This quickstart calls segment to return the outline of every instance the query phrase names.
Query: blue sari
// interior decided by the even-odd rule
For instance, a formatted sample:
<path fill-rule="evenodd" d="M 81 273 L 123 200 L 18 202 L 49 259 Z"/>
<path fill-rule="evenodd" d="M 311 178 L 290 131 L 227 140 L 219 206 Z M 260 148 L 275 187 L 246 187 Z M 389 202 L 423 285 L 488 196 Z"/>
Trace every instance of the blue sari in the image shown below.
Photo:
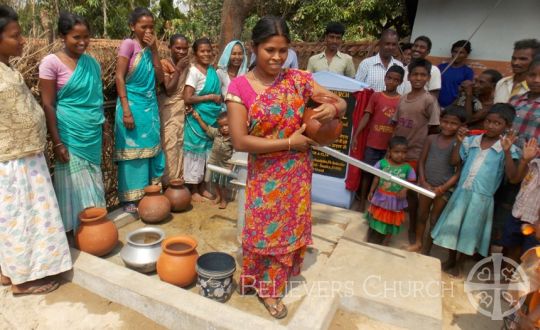
<path fill-rule="evenodd" d="M 203 154 L 208 152 L 212 147 L 213 141 L 206 133 L 193 116 L 188 116 L 185 120 L 184 143 L 184 151 L 191 152 L 197 154 Z M 194 110 L 198 113 L 203 121 L 209 126 L 217 127 L 217 118 L 221 110 L 221 104 L 217 104 L 211 100 L 194 104 L 193 105 Z M 204 87 L 197 95 L 202 96 L 212 94 L 221 95 L 221 83 L 217 74 L 213 66 L 209 66 L 207 70 L 206 79 Z"/>
<path fill-rule="evenodd" d="M 71 159 L 66 163 L 57 162 L 55 166 L 54 185 L 63 222 L 66 231 L 76 231 L 79 225 L 78 214 L 87 207 L 106 207 L 105 195 L 101 170 L 102 148 L 102 126 L 105 120 L 103 109 L 103 91 L 100 66 L 95 59 L 88 55 L 84 54 L 78 60 L 76 68 L 67 83 L 57 92 L 56 113 L 57 126 L 61 141 L 67 148 Z"/>
<path fill-rule="evenodd" d="M 156 90 L 155 72 L 153 67 L 151 49 L 145 48 L 139 53 L 126 77 L 126 92 L 130 108 L 136 126 L 131 130 L 126 129 L 123 123 L 123 110 L 120 98 L 117 99 L 115 122 L 115 159 L 118 163 L 118 187 L 119 199 L 123 202 L 140 200 L 144 194 L 144 187 L 150 184 L 155 184 L 159 182 L 163 173 L 165 161 L 160 143 L 160 123 Z"/>

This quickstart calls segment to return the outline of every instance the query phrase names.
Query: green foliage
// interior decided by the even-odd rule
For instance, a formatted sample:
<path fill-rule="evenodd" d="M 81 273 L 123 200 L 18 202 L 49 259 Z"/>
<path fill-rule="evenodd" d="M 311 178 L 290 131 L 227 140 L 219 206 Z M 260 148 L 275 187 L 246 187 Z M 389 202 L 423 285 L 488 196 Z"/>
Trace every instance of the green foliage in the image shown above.
<path fill-rule="evenodd" d="M 103 5 L 106 4 L 107 12 L 107 32 L 109 38 L 120 39 L 127 37 L 130 33 L 127 21 L 128 16 L 132 9 L 139 6 L 148 7 L 156 14 L 156 30 L 164 38 L 173 33 L 184 33 L 191 41 L 204 35 L 217 42 L 220 32 L 222 0 L 185 0 L 181 1 L 188 10 L 183 14 L 175 5 L 178 0 L 32 0 L 18 1 L 0 0 L 0 3 L 7 3 L 15 7 L 19 14 L 22 27 L 27 35 L 42 35 L 44 28 L 40 23 L 40 15 L 44 10 L 54 26 L 56 26 L 57 9 L 71 11 L 87 18 L 91 26 L 93 37 L 103 37 L 104 28 Z M 278 15 L 286 18 L 290 25 L 293 40 L 316 41 L 322 37 L 326 24 L 332 21 L 339 21 L 347 27 L 346 40 L 357 40 L 365 38 L 376 38 L 384 28 L 394 27 L 403 36 L 410 32 L 405 15 L 405 0 L 276 0 L 272 1 L 256 0 L 255 8 L 244 24 L 243 40 L 249 40 L 251 29 L 259 18 L 268 14 Z M 32 28 L 38 30 L 31 33 Z"/>
<path fill-rule="evenodd" d="M 246 26 L 264 15 L 271 14 L 285 17 L 289 23 L 293 40 L 312 41 L 317 41 L 322 38 L 326 25 L 330 22 L 335 21 L 340 22 L 346 26 L 347 31 L 345 36 L 345 40 L 358 40 L 366 38 L 377 38 L 385 28 L 395 28 L 403 36 L 410 33 L 405 17 L 405 1 L 369 0 L 278 0 L 269 5 L 258 6 L 257 12 L 246 22 Z"/>
<path fill-rule="evenodd" d="M 209 38 L 216 43 L 220 33 L 220 28 L 222 4 L 222 0 L 185 0 L 184 3 L 187 7 L 188 11 L 185 16 L 172 20 L 172 32 L 183 34 L 191 41 L 204 36 Z"/>

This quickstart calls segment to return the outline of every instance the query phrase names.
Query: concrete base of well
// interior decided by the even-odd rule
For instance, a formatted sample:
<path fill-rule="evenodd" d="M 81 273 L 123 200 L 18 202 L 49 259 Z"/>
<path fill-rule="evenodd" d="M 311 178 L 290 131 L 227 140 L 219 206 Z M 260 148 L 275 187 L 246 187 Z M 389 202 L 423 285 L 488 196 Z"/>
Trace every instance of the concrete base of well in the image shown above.
<path fill-rule="evenodd" d="M 399 327 L 419 329 L 442 329 L 442 302 L 440 265 L 437 259 L 386 247 L 365 243 L 367 224 L 360 213 L 320 204 L 313 204 L 313 218 L 318 220 L 313 225 L 314 244 L 307 255 L 302 276 L 291 279 L 292 286 L 283 301 L 289 306 L 293 305 L 287 318 L 280 321 L 252 312 L 250 305 L 258 303 L 255 299 L 244 304 L 218 303 L 198 295 L 195 288 L 186 290 L 160 281 L 156 276 L 148 276 L 129 269 L 116 262 L 92 256 L 77 250 L 72 250 L 74 265 L 73 270 L 65 275 L 68 280 L 112 301 L 133 309 L 159 324 L 172 329 L 231 329 L 246 328 L 269 329 L 328 329 L 338 309 L 367 316 L 380 326 L 372 327 L 366 321 L 364 329 L 380 328 L 381 323 Z M 117 212 L 108 215 L 120 227 L 136 225 L 137 219 Z"/>

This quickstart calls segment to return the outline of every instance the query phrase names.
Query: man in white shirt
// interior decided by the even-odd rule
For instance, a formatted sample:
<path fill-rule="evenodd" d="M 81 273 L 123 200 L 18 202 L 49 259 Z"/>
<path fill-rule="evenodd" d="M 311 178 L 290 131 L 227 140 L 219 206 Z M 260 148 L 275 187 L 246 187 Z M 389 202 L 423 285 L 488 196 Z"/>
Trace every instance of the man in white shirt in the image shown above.
<path fill-rule="evenodd" d="M 412 54 L 411 52 L 412 61 L 419 59 L 425 59 L 429 55 L 432 45 L 431 40 L 426 36 L 420 36 L 415 39 L 412 48 Z M 433 65 L 431 67 L 431 76 L 429 82 L 425 86 L 426 90 L 427 90 L 437 99 L 438 99 L 440 88 L 441 90 L 441 75 L 440 71 L 437 66 Z M 404 95 L 410 92 L 412 88 L 408 79 L 408 69 L 406 71 L 404 79 L 403 88 L 401 94 Z"/>
<path fill-rule="evenodd" d="M 327 71 L 354 78 L 355 72 L 353 61 L 351 56 L 343 53 L 339 51 L 342 44 L 342 39 L 345 32 L 345 28 L 341 23 L 331 22 L 326 27 L 324 38 L 326 46 L 324 52 L 311 56 L 308 61 L 307 70 L 313 73 L 321 71 Z"/>
<path fill-rule="evenodd" d="M 495 87 L 495 94 L 494 103 L 505 103 L 509 101 L 512 96 L 521 95 L 529 91 L 529 89 L 525 80 L 529 66 L 535 56 L 540 50 L 540 42 L 536 39 L 526 39 L 515 42 L 514 49 L 511 59 L 511 63 L 513 74 L 500 80 Z"/>
<path fill-rule="evenodd" d="M 385 90 L 385 85 L 384 80 L 387 70 L 393 65 L 403 66 L 401 62 L 393 57 L 393 54 L 397 51 L 398 43 L 398 36 L 397 32 L 391 29 L 388 29 L 382 32 L 379 42 L 379 53 L 371 57 L 365 59 L 359 64 L 355 79 L 368 84 L 375 92 L 380 92 Z M 403 84 L 398 87 L 398 92 L 400 92 L 400 88 Z"/>

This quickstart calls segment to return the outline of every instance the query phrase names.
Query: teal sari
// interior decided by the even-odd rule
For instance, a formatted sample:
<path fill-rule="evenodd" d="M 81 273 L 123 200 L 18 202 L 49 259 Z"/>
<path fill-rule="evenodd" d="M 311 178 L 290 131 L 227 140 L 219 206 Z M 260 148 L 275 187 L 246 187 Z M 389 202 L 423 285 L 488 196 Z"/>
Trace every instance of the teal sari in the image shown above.
<path fill-rule="evenodd" d="M 160 123 L 158 105 L 156 93 L 156 79 L 152 61 L 152 56 L 150 48 L 145 48 L 139 53 L 126 77 L 126 91 L 130 109 L 134 119 L 135 125 L 133 130 L 126 129 L 123 123 L 123 108 L 119 97 L 117 101 L 115 119 L 115 159 L 118 163 L 118 186 L 119 198 L 122 202 L 139 200 L 144 194 L 144 187 L 150 184 L 158 183 L 163 173 L 165 162 L 160 143 Z"/>
<path fill-rule="evenodd" d="M 76 69 L 66 84 L 57 94 L 56 115 L 57 125 L 61 141 L 67 146 L 69 153 L 77 156 L 97 165 L 101 165 L 102 143 L 102 126 L 105 120 L 103 112 L 103 90 L 100 67 L 96 60 L 89 55 L 83 54 L 78 60 Z"/>
<path fill-rule="evenodd" d="M 198 154 L 205 153 L 209 151 L 212 147 L 213 141 L 206 133 L 193 116 L 187 116 L 185 120 L 184 143 L 184 150 Z M 206 102 L 197 103 L 193 105 L 194 110 L 198 113 L 203 121 L 209 126 L 217 127 L 217 118 L 221 111 L 221 105 L 211 101 L 204 101 Z M 212 94 L 221 95 L 221 84 L 218 76 L 213 66 L 208 66 L 204 88 L 196 95 L 201 96 Z"/>
<path fill-rule="evenodd" d="M 87 207 L 106 207 L 102 175 L 100 166 L 102 158 L 102 126 L 105 120 L 103 109 L 103 90 L 100 67 L 96 60 L 89 55 L 83 54 L 78 60 L 76 68 L 68 81 L 58 92 L 56 98 L 56 114 L 57 126 L 61 141 L 67 148 L 70 155 L 69 161 L 65 163 L 56 162 L 54 172 L 54 186 L 65 231 L 76 232 L 79 225 L 78 214 Z"/>

